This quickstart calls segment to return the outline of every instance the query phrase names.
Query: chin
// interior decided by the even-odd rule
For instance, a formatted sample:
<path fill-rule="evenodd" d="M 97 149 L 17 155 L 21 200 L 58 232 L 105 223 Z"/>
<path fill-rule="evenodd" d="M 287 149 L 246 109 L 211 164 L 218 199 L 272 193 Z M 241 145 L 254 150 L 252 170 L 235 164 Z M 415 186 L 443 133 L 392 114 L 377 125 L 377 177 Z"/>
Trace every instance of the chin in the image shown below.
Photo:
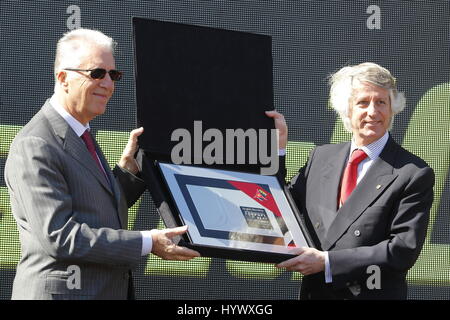
<path fill-rule="evenodd" d="M 105 113 L 106 109 L 106 104 L 102 105 L 100 105 L 96 107 L 96 113 L 100 115 Z"/>
<path fill-rule="evenodd" d="M 363 136 L 366 141 L 370 141 L 369 144 L 381 138 L 384 134 L 384 132 L 381 133 L 377 132 L 372 132 L 374 133 L 369 133 Z"/>
<path fill-rule="evenodd" d="M 105 113 L 106 109 L 96 109 L 94 110 L 93 110 L 91 114 L 92 116 L 91 118 L 93 119 L 97 117 L 98 116 L 103 115 Z"/>

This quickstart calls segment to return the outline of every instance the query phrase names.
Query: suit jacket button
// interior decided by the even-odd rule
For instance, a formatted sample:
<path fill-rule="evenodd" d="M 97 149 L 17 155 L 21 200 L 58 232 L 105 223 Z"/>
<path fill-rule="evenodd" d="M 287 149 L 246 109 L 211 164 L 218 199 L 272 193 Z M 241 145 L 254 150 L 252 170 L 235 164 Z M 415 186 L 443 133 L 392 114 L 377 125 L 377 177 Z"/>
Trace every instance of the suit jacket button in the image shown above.
<path fill-rule="evenodd" d="M 315 224 L 315 228 L 318 229 L 320 226 L 320 222 L 318 222 Z"/>
<path fill-rule="evenodd" d="M 358 229 L 354 231 L 354 235 L 357 237 L 359 237 L 361 233 L 360 232 Z"/>

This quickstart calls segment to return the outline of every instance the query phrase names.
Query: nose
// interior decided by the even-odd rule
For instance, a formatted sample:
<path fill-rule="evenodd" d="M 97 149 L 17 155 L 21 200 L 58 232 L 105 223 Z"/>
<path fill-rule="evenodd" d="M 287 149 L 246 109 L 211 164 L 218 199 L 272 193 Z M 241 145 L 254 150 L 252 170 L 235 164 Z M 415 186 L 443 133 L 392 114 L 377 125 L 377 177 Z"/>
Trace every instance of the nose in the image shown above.
<path fill-rule="evenodd" d="M 369 106 L 368 104 L 367 113 L 369 116 L 373 116 L 376 115 L 377 111 L 377 107 L 375 101 L 373 100 L 371 100 Z"/>
<path fill-rule="evenodd" d="M 101 87 L 107 89 L 114 89 L 114 82 L 111 78 L 108 72 L 105 76 L 102 80 L 101 78 L 100 85 Z"/>

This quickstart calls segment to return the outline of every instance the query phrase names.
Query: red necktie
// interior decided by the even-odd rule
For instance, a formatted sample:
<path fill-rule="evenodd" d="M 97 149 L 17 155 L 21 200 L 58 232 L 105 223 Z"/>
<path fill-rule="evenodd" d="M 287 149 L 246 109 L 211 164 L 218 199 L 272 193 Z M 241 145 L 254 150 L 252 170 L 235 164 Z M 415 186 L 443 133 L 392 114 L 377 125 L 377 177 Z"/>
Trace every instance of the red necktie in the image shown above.
<path fill-rule="evenodd" d="M 89 131 L 90 130 L 86 130 L 81 136 L 86 145 L 88 150 L 99 168 L 105 176 L 107 178 L 106 173 L 103 167 L 100 162 L 95 150 L 95 146 L 94 141 Z"/>
<path fill-rule="evenodd" d="M 357 169 L 360 162 L 367 158 L 367 154 L 363 150 L 357 149 L 352 152 L 352 153 L 349 161 L 345 169 L 342 181 L 340 195 L 340 205 L 344 204 L 356 186 L 357 182 Z"/>

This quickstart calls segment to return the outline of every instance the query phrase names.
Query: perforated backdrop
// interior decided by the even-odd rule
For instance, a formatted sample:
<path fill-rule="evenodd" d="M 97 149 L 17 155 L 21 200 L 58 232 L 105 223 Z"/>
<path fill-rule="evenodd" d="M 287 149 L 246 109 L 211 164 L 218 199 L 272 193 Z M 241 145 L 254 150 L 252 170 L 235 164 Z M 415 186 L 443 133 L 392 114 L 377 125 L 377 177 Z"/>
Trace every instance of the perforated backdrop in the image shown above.
<path fill-rule="evenodd" d="M 0 299 L 9 299 L 16 265 L 20 255 L 20 245 L 3 176 L 4 166 L 10 142 L 21 127 L 30 120 L 53 91 L 53 64 L 56 41 L 70 28 L 79 26 L 98 29 L 111 36 L 119 43 L 116 65 L 125 72 L 124 80 L 120 82 L 105 114 L 92 122 L 91 126 L 98 131 L 96 135 L 112 167 L 117 160 L 135 123 L 131 17 L 135 16 L 270 35 L 273 40 L 273 53 L 275 105 L 286 117 L 289 127 L 288 163 L 290 177 L 302 165 L 312 146 L 349 139 L 335 115 L 327 105 L 328 95 L 327 76 L 344 65 L 372 61 L 387 67 L 397 77 L 400 90 L 406 92 L 407 109 L 396 117 L 392 134 L 399 143 L 428 162 L 436 172 L 435 197 L 427 239 L 420 258 L 408 275 L 411 299 L 450 299 L 450 180 L 449 175 L 450 153 L 450 104 L 449 29 L 450 5 L 448 1 L 0 1 L 0 8 Z M 189 262 L 163 262 L 159 258 L 149 257 L 134 272 L 138 299 L 296 299 L 302 278 L 297 274 L 279 270 L 270 265 L 202 258 Z M 129 228 L 141 230 L 162 226 L 148 191 L 130 211 Z"/>

